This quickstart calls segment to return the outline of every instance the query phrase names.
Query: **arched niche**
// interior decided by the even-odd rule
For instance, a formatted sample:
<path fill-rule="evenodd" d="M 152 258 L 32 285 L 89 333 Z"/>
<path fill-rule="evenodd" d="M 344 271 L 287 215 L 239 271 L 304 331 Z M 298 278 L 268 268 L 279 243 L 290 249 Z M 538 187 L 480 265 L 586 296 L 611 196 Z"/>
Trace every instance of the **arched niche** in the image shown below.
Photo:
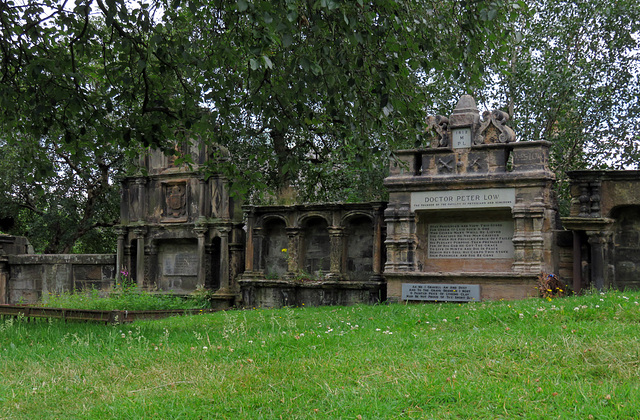
<path fill-rule="evenodd" d="M 346 249 L 346 269 L 349 280 L 367 281 L 373 273 L 374 234 L 374 230 L 373 223 L 370 217 L 363 215 L 358 215 L 348 219 L 345 223 Z"/>
<path fill-rule="evenodd" d="M 611 213 L 612 218 L 616 220 L 613 225 L 613 264 L 615 272 L 615 286 L 619 289 L 640 289 L 640 206 L 636 205 L 628 205 L 614 208 Z"/>
<path fill-rule="evenodd" d="M 288 246 L 288 239 L 285 222 L 282 219 L 275 218 L 264 221 L 264 240 L 262 244 L 262 256 L 260 264 L 261 269 L 267 277 L 281 277 L 287 273 L 288 265 L 288 257 L 289 253 Z"/>
<path fill-rule="evenodd" d="M 330 251 L 331 247 L 327 221 L 323 218 L 314 216 L 305 219 L 302 223 L 303 236 L 301 250 L 301 259 L 304 271 L 310 274 L 316 274 L 320 272 L 329 272 L 330 268 Z"/>

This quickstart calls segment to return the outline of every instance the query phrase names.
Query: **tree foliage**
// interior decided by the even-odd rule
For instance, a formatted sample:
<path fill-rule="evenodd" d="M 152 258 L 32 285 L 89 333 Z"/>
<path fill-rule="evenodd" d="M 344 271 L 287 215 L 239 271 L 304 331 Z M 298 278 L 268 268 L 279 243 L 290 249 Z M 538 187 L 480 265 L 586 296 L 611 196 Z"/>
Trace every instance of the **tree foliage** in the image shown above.
<path fill-rule="evenodd" d="M 241 157 L 252 152 L 249 146 L 258 141 L 263 152 L 248 178 L 255 185 L 277 189 L 302 178 L 300 172 L 320 162 L 328 167 L 372 161 L 419 135 L 429 91 L 421 81 L 433 72 L 479 84 L 482 68 L 504 44 L 509 29 L 504 23 L 521 3 L 505 1 L 403 1 L 399 0 L 341 1 L 328 0 L 250 1 L 158 1 L 129 3 L 119 0 L 78 1 L 74 6 L 54 0 L 28 1 L 23 3 L 3 2 L 0 23 L 3 36 L 0 45 L 2 68 L 0 87 L 3 128 L 38 138 L 63 138 L 71 150 L 83 150 L 96 144 L 139 144 L 165 148 L 178 136 L 203 138 L 226 145 Z M 238 174 L 238 166 L 227 169 Z"/>
<path fill-rule="evenodd" d="M 638 5 L 630 0 L 619 0 L 602 5 L 592 0 L 570 2 L 558 0 L 515 1 L 289 0 L 278 2 L 263 0 L 156 0 L 129 2 L 122 0 L 79 0 L 75 3 L 55 0 L 16 0 L 0 3 L 0 125 L 3 131 L 2 154 L 8 173 L 34 173 L 21 190 L 40 188 L 40 209 L 61 208 L 53 200 L 57 191 L 68 191 L 88 172 L 97 174 L 106 155 L 115 159 L 124 149 L 135 155 L 146 147 L 159 147 L 171 153 L 176 140 L 196 139 L 223 144 L 234 158 L 210 169 L 228 173 L 241 193 L 260 203 L 293 186 L 298 192 L 297 201 L 378 199 L 385 195 L 380 186 L 392 150 L 422 144 L 423 121 L 427 112 L 448 114 L 460 93 L 473 93 L 482 103 L 509 110 L 516 133 L 524 140 L 548 139 L 554 141 L 554 162 L 562 179 L 566 170 L 589 165 L 620 167 L 637 162 L 638 102 Z M 7 177 L 3 194 L 7 201 L 18 204 L 19 190 Z M 42 148 L 41 164 L 32 164 L 33 149 Z M 77 190 L 76 203 L 86 201 L 89 190 Z M 74 157 L 60 166 L 60 156 Z"/>
<path fill-rule="evenodd" d="M 618 0 L 604 4 L 590 0 L 567 1 L 559 0 L 538 0 L 530 3 L 529 14 L 516 24 L 523 37 L 513 44 L 510 57 L 503 57 L 509 73 L 495 73 L 501 75 L 497 90 L 498 105 L 511 113 L 515 131 L 523 140 L 548 140 L 553 142 L 553 165 L 560 180 L 564 182 L 566 170 L 596 168 L 637 168 L 639 156 L 640 108 L 640 4 L 636 1 Z"/>
<path fill-rule="evenodd" d="M 67 253 L 72 252 L 97 253 L 112 252 L 115 246 L 115 238 L 108 228 L 118 222 L 119 188 L 113 177 L 122 171 L 124 157 L 122 153 L 105 153 L 99 149 L 83 151 L 86 155 L 68 154 L 54 143 L 42 142 L 32 142 L 24 138 L 20 147 L 8 147 L 6 142 L 2 143 L 0 149 L 0 217 L 8 222 L 9 231 L 14 234 L 28 236 L 37 252 L 54 253 Z"/>

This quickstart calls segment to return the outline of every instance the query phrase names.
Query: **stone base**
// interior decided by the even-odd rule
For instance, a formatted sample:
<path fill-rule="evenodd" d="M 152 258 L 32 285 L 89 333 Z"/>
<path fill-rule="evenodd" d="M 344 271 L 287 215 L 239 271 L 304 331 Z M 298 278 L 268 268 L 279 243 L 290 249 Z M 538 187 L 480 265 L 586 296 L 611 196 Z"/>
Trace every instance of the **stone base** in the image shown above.
<path fill-rule="evenodd" d="M 276 308 L 286 306 L 313 306 L 366 304 L 375 304 L 386 300 L 386 286 L 384 282 L 338 281 L 328 280 L 322 281 L 300 282 L 292 280 L 273 280 L 245 278 L 239 280 L 242 297 L 242 306 L 246 308 Z"/>
<path fill-rule="evenodd" d="M 480 285 L 480 300 L 497 300 L 501 299 L 510 300 L 520 299 L 537 296 L 538 292 L 536 288 L 538 276 L 529 274 L 501 273 L 386 273 L 388 300 L 392 302 L 402 302 L 402 283 L 425 284 L 467 284 Z"/>

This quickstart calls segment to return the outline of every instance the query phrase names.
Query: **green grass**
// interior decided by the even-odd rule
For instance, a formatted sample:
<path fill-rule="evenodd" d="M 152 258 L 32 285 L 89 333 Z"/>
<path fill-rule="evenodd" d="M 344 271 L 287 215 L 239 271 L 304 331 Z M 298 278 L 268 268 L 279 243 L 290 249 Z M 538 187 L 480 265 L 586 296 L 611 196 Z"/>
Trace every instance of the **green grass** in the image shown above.
<path fill-rule="evenodd" d="M 189 296 L 179 296 L 171 294 L 153 293 L 137 289 L 136 285 L 118 285 L 107 293 L 95 289 L 88 291 L 47 295 L 38 305 L 56 308 L 66 308 L 96 310 L 162 310 L 185 309 L 201 309 L 210 307 L 207 291 L 199 292 Z"/>
<path fill-rule="evenodd" d="M 314 418 L 376 419 L 383 418 L 637 418 L 640 408 L 639 293 L 614 292 L 548 301 L 540 299 L 462 304 L 391 305 L 235 311 L 116 326 L 9 319 L 0 320 L 0 418 L 14 419 L 175 418 L 233 419 Z"/>

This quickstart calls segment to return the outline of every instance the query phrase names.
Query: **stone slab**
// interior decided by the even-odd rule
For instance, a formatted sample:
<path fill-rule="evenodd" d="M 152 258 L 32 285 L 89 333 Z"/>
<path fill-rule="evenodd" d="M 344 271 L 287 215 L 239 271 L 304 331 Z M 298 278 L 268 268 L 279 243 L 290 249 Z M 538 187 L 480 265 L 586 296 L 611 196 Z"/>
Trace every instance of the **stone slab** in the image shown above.
<path fill-rule="evenodd" d="M 198 255 L 195 253 L 180 252 L 182 253 L 169 254 L 165 255 L 163 261 L 163 274 L 169 276 L 197 276 L 198 272 Z"/>
<path fill-rule="evenodd" d="M 467 127 L 465 128 L 456 128 L 451 130 L 452 136 L 452 143 L 454 149 L 465 148 L 471 148 L 472 143 L 471 132 L 471 127 Z"/>
<path fill-rule="evenodd" d="M 402 300 L 437 301 L 465 302 L 474 301 L 480 301 L 480 285 L 456 284 L 420 284 L 402 283 Z"/>
<path fill-rule="evenodd" d="M 428 249 L 427 258 L 432 259 L 478 259 L 513 258 L 514 248 L 512 240 L 514 232 L 514 226 L 513 221 L 497 221 L 495 222 L 471 222 L 449 223 L 430 223 L 428 227 Z"/>
<path fill-rule="evenodd" d="M 485 189 L 449 190 L 411 192 L 411 211 L 428 210 L 451 209 L 490 208 L 512 208 L 515 204 L 515 188 L 489 188 Z"/>

